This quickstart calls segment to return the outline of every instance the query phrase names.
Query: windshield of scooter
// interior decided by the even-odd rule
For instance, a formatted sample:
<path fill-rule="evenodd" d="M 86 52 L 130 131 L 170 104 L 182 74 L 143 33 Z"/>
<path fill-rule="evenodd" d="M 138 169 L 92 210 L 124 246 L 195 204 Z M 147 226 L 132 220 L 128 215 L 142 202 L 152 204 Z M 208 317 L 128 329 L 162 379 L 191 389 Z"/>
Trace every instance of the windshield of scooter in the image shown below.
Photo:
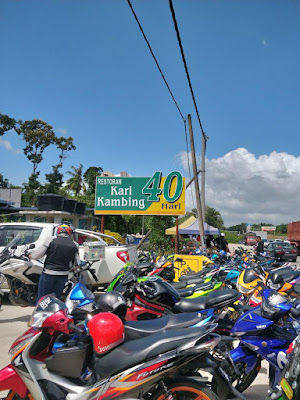
<path fill-rule="evenodd" d="M 37 304 L 32 314 L 32 319 L 31 317 L 30 325 L 33 327 L 42 327 L 43 323 L 47 318 L 56 313 L 60 311 L 67 311 L 67 307 L 65 303 L 60 300 L 53 295 L 47 295 L 43 297 L 42 297 Z"/>
<path fill-rule="evenodd" d="M 1 250 L 0 256 L 5 253 L 7 252 L 7 250 L 15 246 L 20 240 L 20 236 L 17 234 L 16 236 L 12 238 L 12 239 L 5 247 L 2 251 Z"/>

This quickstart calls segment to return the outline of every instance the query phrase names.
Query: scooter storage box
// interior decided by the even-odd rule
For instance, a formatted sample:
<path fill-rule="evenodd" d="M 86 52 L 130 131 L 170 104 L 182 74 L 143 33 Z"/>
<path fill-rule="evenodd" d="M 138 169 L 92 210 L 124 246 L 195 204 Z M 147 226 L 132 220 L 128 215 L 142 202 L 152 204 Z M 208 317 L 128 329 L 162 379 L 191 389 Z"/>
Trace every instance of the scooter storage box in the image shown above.
<path fill-rule="evenodd" d="M 85 370 L 90 356 L 92 352 L 92 347 L 91 343 L 79 343 L 74 346 L 70 347 L 62 347 L 57 350 L 54 355 L 46 359 L 46 365 L 48 370 L 56 374 L 68 377 L 75 378 L 79 378 Z"/>

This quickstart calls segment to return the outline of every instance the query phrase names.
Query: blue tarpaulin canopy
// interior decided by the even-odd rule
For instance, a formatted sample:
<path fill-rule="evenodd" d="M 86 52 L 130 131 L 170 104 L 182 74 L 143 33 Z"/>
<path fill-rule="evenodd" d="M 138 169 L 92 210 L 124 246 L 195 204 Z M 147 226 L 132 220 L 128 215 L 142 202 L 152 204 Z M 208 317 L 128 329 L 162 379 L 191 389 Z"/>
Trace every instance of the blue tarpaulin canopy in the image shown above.
<path fill-rule="evenodd" d="M 179 229 L 179 234 L 198 235 L 200 234 L 199 229 L 199 224 L 197 218 L 191 225 L 182 229 Z M 219 235 L 220 233 L 219 229 L 216 228 L 211 226 L 205 222 L 204 223 L 204 231 L 205 235 Z"/>

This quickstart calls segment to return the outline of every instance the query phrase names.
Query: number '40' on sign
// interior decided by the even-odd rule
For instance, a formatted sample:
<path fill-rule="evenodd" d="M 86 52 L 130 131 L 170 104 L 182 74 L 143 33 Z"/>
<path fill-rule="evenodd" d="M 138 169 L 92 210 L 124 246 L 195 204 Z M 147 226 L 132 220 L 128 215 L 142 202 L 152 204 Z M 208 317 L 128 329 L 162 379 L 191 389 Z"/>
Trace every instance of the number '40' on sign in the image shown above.
<path fill-rule="evenodd" d="M 172 172 L 167 176 L 165 180 L 162 188 L 160 188 L 162 177 L 162 172 L 158 172 L 160 171 L 154 173 L 152 177 L 148 180 L 145 186 L 143 187 L 142 192 L 143 194 L 148 196 L 148 201 L 155 202 L 160 202 L 159 196 L 162 194 L 167 201 L 171 203 L 176 202 L 179 198 L 182 192 L 183 186 L 183 179 L 181 174 L 176 171 Z M 174 179 L 176 179 L 176 187 L 173 195 L 170 197 L 170 190 Z"/>

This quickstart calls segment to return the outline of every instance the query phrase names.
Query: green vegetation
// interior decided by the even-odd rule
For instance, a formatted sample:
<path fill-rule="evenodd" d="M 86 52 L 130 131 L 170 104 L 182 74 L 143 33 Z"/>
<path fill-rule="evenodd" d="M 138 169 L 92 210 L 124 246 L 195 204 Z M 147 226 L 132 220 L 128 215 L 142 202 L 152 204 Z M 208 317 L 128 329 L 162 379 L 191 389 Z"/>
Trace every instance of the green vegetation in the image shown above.
<path fill-rule="evenodd" d="M 88 208 L 94 208 L 95 185 L 96 177 L 103 172 L 102 167 L 90 166 L 84 171 L 82 164 L 71 167 L 71 171 L 66 171 L 70 178 L 65 180 L 61 170 L 65 160 L 71 151 L 76 150 L 72 137 L 60 137 L 56 135 L 52 126 L 45 122 L 37 119 L 29 121 L 20 121 L 0 113 L 0 136 L 14 132 L 18 134 L 24 141 L 24 155 L 32 165 L 32 172 L 27 181 L 22 186 L 22 198 L 21 207 L 35 205 L 36 198 L 39 194 L 48 193 L 60 194 L 64 196 L 87 204 Z M 174 226 L 176 222 L 175 218 L 168 216 L 144 216 L 128 215 L 124 216 L 105 216 L 105 228 L 120 235 L 127 233 L 132 234 L 146 232 L 151 229 L 150 242 L 150 247 L 160 253 L 166 253 L 174 251 L 174 237 L 165 235 L 165 229 Z M 205 206 L 205 220 L 208 224 L 224 231 L 227 241 L 231 243 L 238 243 L 246 231 L 247 226 L 245 222 L 225 229 L 222 214 L 213 207 Z M 40 182 L 40 168 L 44 158 L 44 151 L 51 146 L 57 149 L 57 162 L 52 166 L 52 170 L 45 175 L 45 183 Z M 4 176 L 0 172 L 0 188 L 16 188 Z M 287 224 L 281 224 L 276 227 L 275 235 L 287 236 Z M 196 216 L 196 209 L 192 209 L 179 219 L 180 224 L 192 216 Z M 267 223 L 253 224 L 251 230 L 261 230 L 261 226 L 272 225 Z M 192 239 L 182 239 L 179 246 L 184 246 L 190 243 Z M 3 222 L 9 220 L 9 215 L 0 217 Z"/>

